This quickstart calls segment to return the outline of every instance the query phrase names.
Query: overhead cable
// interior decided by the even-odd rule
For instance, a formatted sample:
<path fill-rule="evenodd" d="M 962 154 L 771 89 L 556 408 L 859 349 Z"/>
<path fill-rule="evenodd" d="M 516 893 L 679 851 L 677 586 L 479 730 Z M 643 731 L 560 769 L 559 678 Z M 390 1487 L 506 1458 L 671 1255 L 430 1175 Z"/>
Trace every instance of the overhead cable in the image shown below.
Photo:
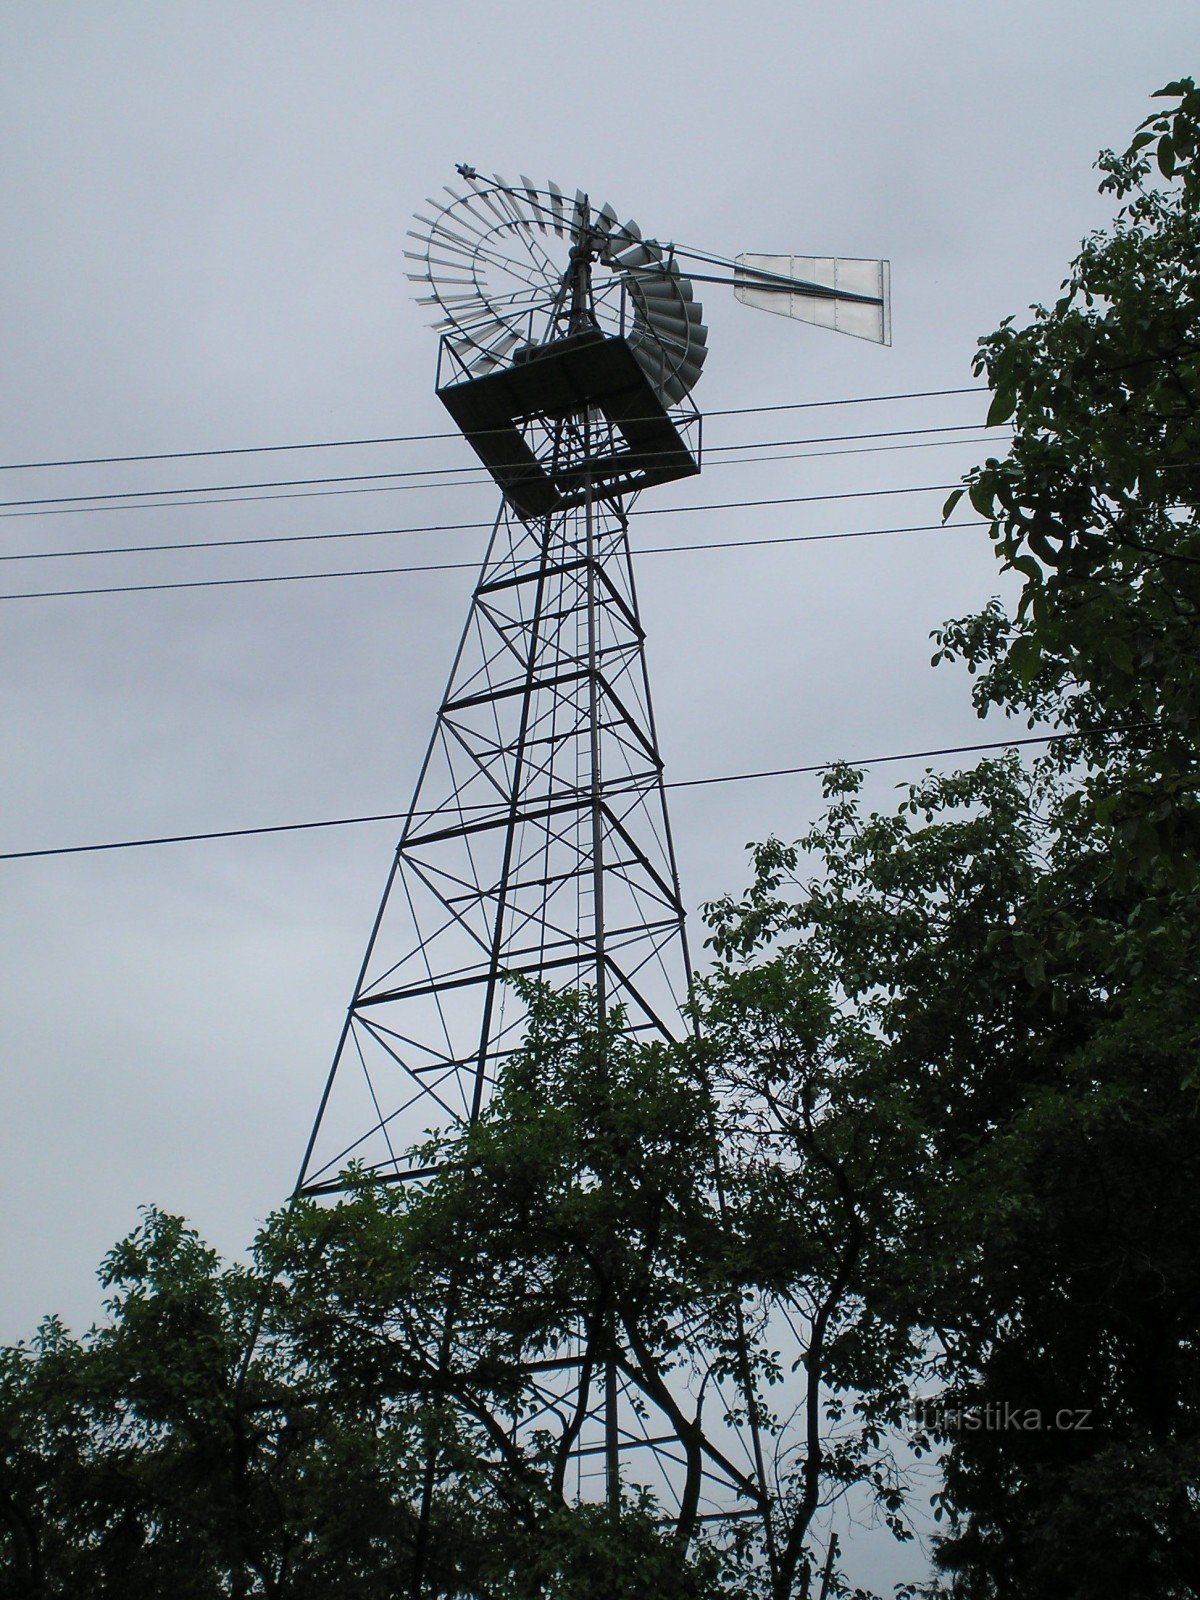
<path fill-rule="evenodd" d="M 452 439 L 462 436 L 456 431 L 395 435 L 266 445 L 17 462 L 0 464 L 0 471 L 11 471 L 178 460 L 386 445 Z M 758 414 L 857 405 L 988 392 L 986 386 L 976 386 L 754 406 L 729 408 L 705 412 L 710 417 Z"/>
<path fill-rule="evenodd" d="M 218 484 L 117 491 L 0 501 L 0 509 L 11 515 L 39 508 L 75 508 L 114 507 L 116 502 L 147 500 L 161 501 L 180 496 L 213 495 L 235 495 L 245 489 L 282 489 L 353 484 L 384 486 L 398 479 L 452 478 L 474 473 L 470 483 L 488 483 L 488 476 L 480 476 L 477 462 L 461 466 L 412 468 L 393 471 Z M 791 449 L 798 446 L 952 433 L 959 434 L 985 431 L 986 423 L 966 423 L 933 428 L 888 430 L 882 432 L 776 440 L 762 440 L 707 447 L 706 459 L 716 455 L 730 456 L 739 451 Z M 983 442 L 974 438 L 957 440 L 925 440 L 923 445 L 878 446 L 827 452 L 811 452 L 815 455 L 852 455 L 878 453 L 882 450 L 940 447 L 957 443 L 974 445 Z M 710 462 L 709 466 L 735 464 L 728 461 Z M 750 458 L 746 461 L 783 458 Z"/>
<path fill-rule="evenodd" d="M 281 574 L 226 578 L 168 581 L 155 583 L 95 586 L 37 591 L 17 591 L 0 595 L 0 602 L 6 601 L 266 585 L 454 570 L 477 570 L 478 562 L 452 562 L 445 563 L 409 564 L 381 568 L 343 569 L 313 573 Z M 740 540 L 726 540 L 660 547 L 645 547 L 632 552 L 638 557 L 695 550 L 740 548 L 758 545 L 820 542 L 824 540 L 882 536 L 891 533 L 939 530 L 945 525 L 938 523 L 886 529 L 785 536 Z M 910 491 L 860 491 L 854 498 L 865 495 L 916 492 Z M 947 525 L 951 528 L 987 525 L 973 520 Z M 798 497 L 812 500 L 824 497 Z M 940 490 L 954 486 L 935 486 Z"/>
<path fill-rule="evenodd" d="M 326 489 L 288 490 L 257 494 L 238 494 L 222 498 L 174 499 L 164 502 L 149 501 L 113 506 L 70 505 L 27 510 L 0 510 L 0 519 L 143 511 L 171 511 L 185 507 L 214 505 L 220 506 L 282 500 L 335 497 L 368 493 L 396 493 L 448 488 L 474 487 L 491 483 L 491 478 L 481 475 L 449 483 L 441 481 Z M 911 446 L 883 446 L 851 451 L 799 452 L 769 456 L 750 456 L 713 462 L 709 469 L 794 460 L 811 460 L 821 456 L 864 454 L 903 448 L 925 448 L 930 446 L 918 444 Z M 983 442 L 963 440 L 945 442 L 950 445 Z"/>
<path fill-rule="evenodd" d="M 236 550 L 259 544 L 325 544 L 333 539 L 382 539 L 410 533 L 469 533 L 494 526 L 495 517 L 485 522 L 457 522 L 423 523 L 405 528 L 343 528 L 332 533 L 258 533 L 235 539 L 173 539 L 162 544 L 102 544 L 91 549 L 69 550 L 23 550 L 13 555 L 0 555 L 0 562 L 59 562 L 98 555 L 156 555 L 165 550 Z M 731 504 L 750 504 L 746 501 L 726 502 L 720 504 L 650 507 L 630 513 L 630 517 L 653 517 L 697 510 L 729 510 Z M 478 562 L 445 562 L 438 571 L 478 566 Z M 924 531 L 926 526 L 923 522 L 919 529 L 903 530 L 866 528 L 864 534 Z M 762 539 L 731 539 L 730 544 L 762 544 Z M 850 538 L 850 534 L 827 534 L 824 538 Z M 393 566 L 380 571 L 407 571 Z"/>
<path fill-rule="evenodd" d="M 665 781 L 664 788 L 687 789 L 822 772 L 835 765 L 864 768 L 899 762 L 1049 744 L 1128 730 L 1099 728 L 1087 736 L 1076 732 L 1057 733 L 883 755 L 698 778 Z M 98 853 L 175 844 L 315 830 L 381 822 L 407 820 L 410 815 L 436 815 L 432 812 L 412 813 L 407 811 L 341 817 L 303 822 L 139 838 L 71 846 L 0 853 L 0 861 L 8 861 Z"/>
<path fill-rule="evenodd" d="M 327 572 L 272 575 L 38 591 L 24 591 L 0 595 L 0 601 L 105 595 L 327 580 L 346 578 L 469 570 L 478 570 L 478 561 L 403 565 L 383 568 L 349 569 Z M 813 534 L 763 537 L 740 540 L 724 540 L 639 548 L 630 552 L 640 560 L 644 556 L 864 538 L 914 532 L 936 531 L 989 525 L 974 519 L 950 525 L 939 523 Z"/>

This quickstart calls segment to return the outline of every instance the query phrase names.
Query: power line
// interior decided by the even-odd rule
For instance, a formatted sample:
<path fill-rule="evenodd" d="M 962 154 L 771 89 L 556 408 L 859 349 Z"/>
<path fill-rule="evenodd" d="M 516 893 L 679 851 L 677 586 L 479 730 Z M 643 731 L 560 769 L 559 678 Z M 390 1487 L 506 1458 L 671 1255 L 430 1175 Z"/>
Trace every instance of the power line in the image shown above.
<path fill-rule="evenodd" d="M 494 516 L 486 521 L 476 521 L 323 532 L 304 534 L 268 535 L 166 542 L 161 543 L 73 549 L 64 551 L 24 552 L 0 555 L 0 562 L 85 558 L 95 556 L 159 553 L 176 550 L 214 550 L 261 545 L 293 544 L 404 535 L 482 530 L 493 527 L 496 520 Z"/>
<path fill-rule="evenodd" d="M 110 544 L 74 550 L 17 550 L 11 554 L 0 555 L 0 562 L 60 562 L 99 555 L 138 555 L 157 554 L 163 550 L 215 550 L 266 544 L 310 544 L 328 539 L 363 539 L 380 538 L 386 534 L 415 533 L 447 533 L 493 527 L 494 517 L 488 522 L 431 523 L 410 528 L 367 528 L 329 533 L 270 533 L 232 539 L 167 539 L 159 544 Z M 838 454 L 854 454 L 854 451 L 838 451 Z M 883 435 L 861 435 L 861 437 L 883 437 Z M 710 507 L 682 507 L 697 510 Z M 636 510 L 631 515 L 647 515 Z M 144 510 L 148 507 L 129 507 Z"/>
<path fill-rule="evenodd" d="M 425 467 L 382 472 L 190 486 L 117 491 L 0 501 L 0 509 L 10 514 L 24 512 L 27 508 L 66 507 L 112 507 L 114 502 L 152 499 L 158 502 L 170 497 L 202 495 L 232 495 L 246 489 L 283 489 L 345 484 L 382 485 L 396 479 L 461 477 L 465 474 L 479 474 L 477 462 L 463 466 Z M 737 451 L 789 449 L 796 446 L 985 431 L 987 423 L 966 423 L 933 428 L 888 430 L 880 432 L 775 440 L 760 440 L 708 447 L 704 455 L 731 455 Z M 927 447 L 957 443 L 978 444 L 978 439 L 928 441 Z M 879 447 L 830 452 L 839 455 L 877 453 Z M 488 482 L 487 477 L 475 476 L 469 482 Z M 918 448 L 914 444 L 891 448 Z"/>
<path fill-rule="evenodd" d="M 447 562 L 363 569 L 343 569 L 313 573 L 285 574 L 87 587 L 38 591 L 18 591 L 0 595 L 0 601 L 91 596 L 262 585 L 429 572 L 476 569 L 477 562 Z M 876 537 L 894 533 L 940 530 L 944 524 L 938 523 L 884 529 L 773 537 L 742 540 L 726 540 L 660 547 L 645 547 L 634 552 L 638 557 L 708 549 L 745 548 L 764 545 L 818 542 L 829 539 Z M 801 500 L 855 498 L 867 496 L 919 492 L 914 490 L 857 491 L 854 495 L 794 497 Z M 978 519 L 949 525 L 956 528 L 987 525 Z M 675 511 L 721 508 L 665 508 L 657 514 Z M 740 505 L 772 504 L 764 501 L 736 503 Z M 930 486 L 940 491 L 954 486 Z"/>
<path fill-rule="evenodd" d="M 479 471 L 476 463 L 465 466 L 409 469 L 386 472 L 219 484 L 144 490 L 115 491 L 90 495 L 73 495 L 0 501 L 0 509 L 11 512 L 13 508 L 108 505 L 116 501 L 145 499 L 155 497 L 232 493 L 244 489 L 272 489 L 304 486 L 357 483 L 366 484 L 401 478 L 455 476 Z"/>
<path fill-rule="evenodd" d="M 171 511 L 185 507 L 213 505 L 219 506 L 280 500 L 335 497 L 368 493 L 395 493 L 465 488 L 489 484 L 492 480 L 484 474 L 447 481 L 393 483 L 360 487 L 292 490 L 255 494 L 232 494 L 222 498 L 172 499 L 166 502 L 149 501 L 112 506 L 66 505 L 27 510 L 0 510 L 0 519 L 143 511 Z M 917 444 L 902 446 L 878 446 L 846 451 L 810 451 L 712 461 L 709 470 L 723 467 L 844 455 L 875 453 L 896 449 L 932 448 L 932 444 Z M 938 442 L 938 447 L 983 443 L 983 440 L 963 440 Z M 472 468 L 451 469 L 470 473 Z"/>
<path fill-rule="evenodd" d="M 369 569 L 350 569 L 328 572 L 273 575 L 203 580 L 168 581 L 163 583 L 20 592 L 0 595 L 0 601 L 80 596 L 94 596 L 187 589 L 242 586 L 328 580 L 344 578 L 470 570 L 478 570 L 478 561 L 403 565 Z M 640 548 L 632 552 L 636 557 L 690 552 L 877 537 L 910 532 L 942 531 L 946 525 L 938 523 L 866 530 L 836 531 L 831 533 L 764 537 L 741 540 L 725 540 Z M 976 519 L 951 525 L 955 529 L 989 525 Z"/>
<path fill-rule="evenodd" d="M 408 819 L 410 811 L 333 818 L 313 821 L 140 838 L 72 846 L 0 853 L 0 861 L 9 861 L 108 852 L 165 845 L 315 830 Z M 1084 736 L 1078 733 L 1059 733 L 891 754 L 839 762 L 828 762 L 665 782 L 664 788 L 686 789 L 822 772 L 837 764 L 866 768 L 891 763 L 1055 743 Z M 1100 729 L 1094 733 L 1123 731 L 1118 729 Z"/>
<path fill-rule="evenodd" d="M 192 459 L 386 445 L 451 439 L 461 436 L 455 431 L 317 441 L 257 446 L 119 455 L 100 457 L 0 463 L 0 471 L 10 471 Z M 803 410 L 987 392 L 987 386 L 976 386 L 759 406 L 729 408 L 704 413 L 713 417 Z"/>
<path fill-rule="evenodd" d="M 109 550 L 51 553 L 37 556 L 5 557 L 0 559 L 48 559 L 57 554 L 71 555 L 140 553 L 167 550 L 209 549 L 270 544 L 368 538 L 404 534 L 485 529 L 493 526 L 492 521 L 453 524 L 351 531 L 304 535 L 287 535 L 161 545 L 118 547 Z M 969 519 L 953 524 L 936 523 L 828 533 L 719 541 L 694 544 L 639 548 L 634 555 L 663 553 L 676 550 L 739 548 L 764 544 L 814 542 L 824 539 L 864 538 L 896 533 L 938 530 L 946 526 L 959 527 L 990 526 L 982 519 Z M 478 569 L 477 560 L 365 570 L 369 572 L 387 573 Z M 664 508 L 652 514 L 698 511 L 713 508 L 699 505 L 692 507 Z M 76 591 L 46 591 L 55 594 Z M 21 597 L 0 595 L 0 599 Z"/>

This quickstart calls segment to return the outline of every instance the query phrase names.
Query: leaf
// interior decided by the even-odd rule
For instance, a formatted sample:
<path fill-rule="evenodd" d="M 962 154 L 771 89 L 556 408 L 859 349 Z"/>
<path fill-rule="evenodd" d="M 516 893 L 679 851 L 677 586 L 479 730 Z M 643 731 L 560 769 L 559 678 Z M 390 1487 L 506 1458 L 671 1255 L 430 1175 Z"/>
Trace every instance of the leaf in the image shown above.
<path fill-rule="evenodd" d="M 1011 389 L 1002 388 L 996 391 L 988 411 L 985 426 L 990 427 L 998 426 L 1009 420 L 1016 409 L 1017 397 L 1016 392 Z"/>
<path fill-rule="evenodd" d="M 980 516 L 990 521 L 994 519 L 994 493 L 982 481 L 977 481 L 969 485 L 968 492 L 970 503 Z"/>
<path fill-rule="evenodd" d="M 1175 153 L 1174 142 L 1170 134 L 1162 134 L 1158 144 L 1156 155 L 1158 166 L 1164 177 L 1171 178 L 1175 171 Z"/>
<path fill-rule="evenodd" d="M 1117 636 L 1107 635 L 1102 642 L 1102 650 L 1109 660 L 1121 671 L 1128 674 L 1134 672 L 1134 660 L 1132 652 L 1126 641 Z"/>
<path fill-rule="evenodd" d="M 1059 559 L 1058 553 L 1044 534 L 1034 529 L 1027 536 L 1030 549 L 1045 564 L 1052 567 L 1057 566 Z"/>
<path fill-rule="evenodd" d="M 1034 637 L 1026 635 L 1016 640 L 1009 650 L 1009 663 L 1024 685 L 1028 686 L 1036 675 L 1040 667 L 1042 659 L 1042 646 Z"/>
<path fill-rule="evenodd" d="M 943 523 L 948 519 L 966 492 L 965 486 L 954 490 L 947 498 L 943 506 L 941 515 Z"/>
<path fill-rule="evenodd" d="M 1042 569 L 1034 558 L 1029 555 L 1014 556 L 1008 564 L 1011 568 L 1022 573 L 1031 582 L 1040 583 L 1043 577 Z"/>

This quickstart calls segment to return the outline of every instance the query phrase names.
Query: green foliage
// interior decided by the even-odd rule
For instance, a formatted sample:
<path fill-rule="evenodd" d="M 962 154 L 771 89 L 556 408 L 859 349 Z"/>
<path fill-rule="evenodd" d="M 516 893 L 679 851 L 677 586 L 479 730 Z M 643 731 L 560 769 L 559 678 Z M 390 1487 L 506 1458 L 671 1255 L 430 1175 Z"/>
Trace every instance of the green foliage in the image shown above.
<path fill-rule="evenodd" d="M 331 1582 L 354 1580 L 356 1597 L 391 1597 L 408 1568 L 412 1537 L 397 1490 L 406 1441 L 376 1416 L 369 1425 L 338 1397 L 313 1392 L 285 1349 L 265 1340 L 246 1373 L 242 1369 L 259 1289 L 245 1269 L 226 1269 L 179 1219 L 149 1209 L 140 1227 L 108 1256 L 101 1279 L 111 1291 L 110 1322 L 77 1342 L 51 1320 L 29 1345 L 5 1350 L 0 1375 L 0 1590 L 6 1600 L 74 1600 L 78 1596 L 212 1597 L 263 1594 L 306 1600 L 329 1594 Z"/>
<path fill-rule="evenodd" d="M 742 1593 L 771 1583 L 772 1554 L 752 1521 L 736 1539 L 710 1543 L 698 1521 L 706 1474 L 724 1475 L 752 1509 L 762 1490 L 730 1457 L 729 1423 L 755 1424 L 783 1481 L 765 1500 L 775 1542 L 773 1595 L 790 1596 L 807 1559 L 814 1515 L 853 1485 L 880 1505 L 902 1535 L 902 1492 L 881 1432 L 898 1410 L 893 1364 L 916 1347 L 862 1312 L 866 1263 L 879 1259 L 863 1220 L 879 1189 L 877 1159 L 856 1148 L 856 1173 L 829 1120 L 826 1091 L 756 1074 L 747 996 L 737 985 L 771 978 L 730 972 L 709 986 L 703 1002 L 706 1038 L 672 1047 L 630 1040 L 618 1012 L 600 1021 L 590 999 L 529 987 L 530 1031 L 477 1124 L 431 1141 L 419 1157 L 434 1172 L 421 1188 L 368 1183 L 336 1210 L 300 1204 L 265 1248 L 265 1264 L 288 1286 L 281 1313 L 308 1371 L 339 1392 L 378 1393 L 389 1404 L 419 1403 L 434 1477 L 430 1555 L 473 1528 L 474 1584 L 490 1595 L 573 1594 L 577 1567 L 581 1593 L 702 1592 Z M 672 1436 L 680 1463 L 680 1509 L 669 1517 L 644 1491 L 615 1508 L 573 1507 L 581 1431 L 609 1368 L 651 1434 Z M 547 1409 L 535 1372 L 571 1349 L 583 1402 Z M 783 1371 L 779 1308 L 820 1324 L 819 1336 L 797 1345 Z M 797 1416 L 775 1414 L 770 1395 L 782 1383 L 803 1398 Z M 596 1540 L 614 1541 L 606 1578 L 590 1577 Z M 735 1098 L 747 1121 L 735 1133 L 727 1115 Z M 737 1034 L 743 1073 L 726 1045 Z"/>
<path fill-rule="evenodd" d="M 1011 619 L 997 603 L 942 630 L 937 658 L 958 657 L 976 674 L 975 703 L 1068 730 L 1030 792 L 1041 833 L 1024 890 L 990 948 L 1025 960 L 996 974 L 1007 986 L 1008 1012 L 980 1042 L 979 1072 L 1009 1038 L 1012 1103 L 959 1150 L 945 1150 L 942 1182 L 926 1209 L 966 1228 L 931 1289 L 948 1405 L 961 1419 L 1002 1401 L 1045 1418 L 1087 1415 L 1087 1427 L 948 1431 L 944 1504 L 953 1522 L 940 1556 L 961 1596 L 1179 1596 L 1200 1594 L 1200 1513 L 1197 1509 L 1200 1386 L 1195 1343 L 1200 1286 L 1193 1243 L 1200 1230 L 1192 1177 L 1200 1160 L 1195 1091 L 1200 1072 L 1198 821 L 1200 491 L 1200 90 L 1184 79 L 1159 92 L 1167 107 L 1146 119 L 1123 155 L 1101 154 L 1102 188 L 1122 202 L 1114 226 L 1086 241 L 1056 304 L 1019 329 L 1009 320 L 981 344 L 978 364 L 994 390 L 991 420 L 1013 419 L 1012 450 L 970 475 L 966 493 L 991 526 L 999 559 L 1023 580 L 1019 607 Z"/>
<path fill-rule="evenodd" d="M 862 814 L 857 774 L 837 768 L 827 776 L 828 815 L 793 848 L 772 842 L 756 852 L 757 879 L 745 899 L 713 907 L 716 947 L 738 966 L 718 981 L 730 1031 L 711 1035 L 726 1060 L 768 1080 L 772 1096 L 815 1108 L 817 1149 L 837 1152 L 863 1224 L 858 1309 L 826 1370 L 865 1392 L 867 1415 L 895 1423 L 913 1403 L 915 1364 L 907 1340 L 924 1328 L 929 1350 L 924 1393 L 937 1396 L 933 1422 L 914 1431 L 919 1449 L 936 1436 L 947 1474 L 943 1505 L 953 1520 L 940 1555 L 961 1596 L 1019 1595 L 1034 1600 L 1194 1595 L 1200 1520 L 1193 1497 L 1200 1425 L 1200 1368 L 1197 1363 L 1200 1118 L 1184 1084 L 1197 1067 L 1198 919 L 1130 931 L 1136 899 L 1119 897 L 1091 811 L 1051 761 L 1028 773 L 1012 757 L 914 785 L 893 814 Z M 831 1215 L 813 1166 L 792 1191 L 753 1211 L 757 1247 L 770 1249 L 769 1213 Z M 993 1414 L 1038 1415 L 1037 1429 L 962 1424 Z M 798 1281 L 827 1282 L 829 1255 L 803 1256 Z M 866 1326 L 876 1370 L 862 1361 L 853 1339 Z"/>
<path fill-rule="evenodd" d="M 154 1211 L 104 1262 L 110 1321 L 78 1342 L 51 1323 L 33 1345 L 7 1352 L 0 1387 L 4 1426 L 5 1573 L 11 1595 L 118 1594 L 131 1575 L 147 1596 L 406 1594 L 417 1563 L 425 1592 L 485 1600 L 616 1600 L 652 1592 L 681 1600 L 787 1600 L 820 1564 L 813 1517 L 854 1488 L 904 1537 L 903 1489 L 884 1438 L 903 1410 L 896 1368 L 917 1359 L 917 1346 L 867 1307 L 874 1278 L 891 1278 L 879 1226 L 899 1191 L 889 1112 L 862 1081 L 841 1095 L 829 1062 L 844 1042 L 815 989 L 793 995 L 794 973 L 725 966 L 705 991 L 706 1037 L 674 1046 L 638 1044 L 622 1032 L 619 1012 L 599 1020 L 591 998 L 530 989 L 531 1031 L 477 1124 L 433 1139 L 417 1157 L 434 1170 L 421 1186 L 362 1181 L 341 1204 L 299 1203 L 272 1219 L 257 1239 L 256 1272 L 223 1266 L 181 1221 Z M 578 1504 L 581 1431 L 610 1371 L 649 1432 L 675 1438 L 680 1507 L 669 1515 L 628 1466 L 619 1499 Z M 754 1518 L 715 1538 L 699 1520 L 711 1473 L 770 1519 L 770 1540 Z M 766 1496 L 731 1451 L 730 1425 L 754 1423 L 770 1470 Z M 571 1356 L 584 1403 L 548 1405 L 538 1365 Z"/>
<path fill-rule="evenodd" d="M 826 1228 L 835 1194 L 820 1180 L 820 1154 L 831 1154 L 862 1238 L 854 1284 L 862 1305 L 831 1318 L 830 1376 L 863 1390 L 867 1417 L 893 1421 L 914 1390 L 910 1338 L 923 1329 L 930 1358 L 920 1388 L 938 1402 L 915 1432 L 918 1449 L 936 1440 L 944 1464 L 942 1570 L 962 1600 L 1176 1597 L 1200 1595 L 1200 1367 L 1197 1362 L 1200 1129 L 1200 883 L 1197 872 L 1200 711 L 1200 408 L 1200 91 L 1188 80 L 1170 85 L 1124 155 L 1102 154 L 1103 187 L 1122 203 L 1114 227 L 1087 240 L 1055 305 L 982 341 L 978 364 L 994 390 L 989 422 L 1013 421 L 1011 453 L 972 473 L 962 493 L 989 523 L 1000 563 L 1023 583 L 1015 617 L 996 603 L 943 629 L 936 659 L 961 658 L 975 675 L 975 705 L 1059 727 L 1067 736 L 1029 773 L 1012 758 L 915 785 L 893 814 L 862 814 L 854 772 L 828 773 L 826 818 L 794 846 L 761 846 L 749 893 L 711 908 L 719 995 L 705 1022 L 727 1079 L 788 1117 L 818 1160 L 752 1208 L 754 1244 L 774 1259 L 768 1213 L 799 1221 L 810 1199 Z M 831 1282 L 842 1258 L 827 1248 L 802 1255 L 804 1283 Z M 857 1328 L 871 1326 L 876 1371 L 855 1356 Z"/>
<path fill-rule="evenodd" d="M 977 674 L 976 704 L 1055 720 L 1087 737 L 1063 752 L 1104 758 L 1093 784 L 1137 870 L 1159 853 L 1171 879 L 1194 873 L 1199 842 L 1194 754 L 1200 726 L 1200 215 L 1200 90 L 1187 78 L 1158 92 L 1170 105 L 1146 119 L 1124 155 L 1101 154 L 1102 189 L 1123 202 L 1112 227 L 1087 239 L 1053 307 L 1035 307 L 1032 323 L 1020 329 L 1011 318 L 980 344 L 976 367 L 995 391 L 989 421 L 1013 420 L 1014 436 L 1009 454 L 973 472 L 966 488 L 975 511 L 990 521 L 998 557 L 1024 584 L 1016 618 L 963 619 L 942 632 L 939 653 L 961 656 Z"/>
<path fill-rule="evenodd" d="M 654 1503 L 642 1498 L 627 1502 L 615 1520 L 606 1507 L 585 1504 L 555 1507 L 539 1524 L 535 1536 L 514 1535 L 512 1528 L 498 1527 L 481 1564 L 477 1589 L 491 1600 L 642 1600 L 647 1594 L 669 1600 L 736 1600 L 740 1591 L 722 1580 L 724 1563 L 713 1549 L 702 1547 L 689 1553 L 662 1525 Z"/>

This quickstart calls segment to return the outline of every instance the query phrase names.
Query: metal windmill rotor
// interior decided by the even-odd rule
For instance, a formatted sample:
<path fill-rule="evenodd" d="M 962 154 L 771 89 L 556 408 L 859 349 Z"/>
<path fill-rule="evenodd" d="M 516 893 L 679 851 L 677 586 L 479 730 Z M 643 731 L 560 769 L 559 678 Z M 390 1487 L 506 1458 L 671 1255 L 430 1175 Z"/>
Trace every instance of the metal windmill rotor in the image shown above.
<path fill-rule="evenodd" d="M 409 236 L 419 248 L 405 251 L 420 303 L 434 307 L 447 373 L 439 362 L 438 393 L 520 516 L 540 515 L 568 503 L 569 484 L 552 493 L 554 473 L 536 470 L 537 449 L 524 448 L 516 433 L 538 414 L 562 417 L 573 404 L 598 403 L 623 439 L 628 452 L 603 475 L 592 470 L 592 488 L 628 492 L 695 472 L 699 465 L 660 424 L 659 409 L 686 408 L 707 356 L 707 332 L 693 283 L 729 285 L 744 304 L 880 343 L 890 343 L 890 275 L 887 261 L 826 257 L 743 254 L 732 260 L 704 250 L 647 238 L 634 220 L 621 221 L 609 203 L 595 207 L 581 190 L 569 200 L 555 182 L 540 188 L 525 176 L 515 185 L 462 166 L 465 190 L 445 189 L 448 200 L 430 202 Z M 571 361 L 564 340 L 605 344 L 605 355 Z M 548 393 L 549 368 L 520 379 L 520 367 L 552 356 L 558 390 Z M 619 341 L 645 380 L 641 386 L 615 348 Z"/>
<path fill-rule="evenodd" d="M 543 246 L 547 234 L 568 242 L 575 253 L 585 249 L 610 276 L 599 288 L 593 283 L 592 312 L 602 324 L 616 321 L 636 352 L 650 382 L 667 404 L 681 400 L 697 382 L 707 351 L 707 334 L 691 282 L 729 283 L 744 303 L 884 344 L 890 343 L 889 265 L 886 261 L 743 254 L 732 260 L 701 250 L 645 238 L 634 220 L 623 222 L 607 203 L 594 210 L 581 190 L 569 202 L 553 180 L 540 190 L 525 176 L 514 186 L 498 175 L 485 181 L 469 166 L 458 167 L 470 193 L 446 189 L 449 202 L 429 202 L 433 215 L 416 214 L 421 227 L 408 233 L 423 249 L 404 253 L 423 270 L 408 270 L 408 278 L 429 288 L 418 303 L 436 305 L 442 314 L 436 324 L 472 376 L 485 375 L 569 317 L 564 275 Z M 626 292 L 633 303 L 633 321 L 626 333 L 611 291 Z"/>
<path fill-rule="evenodd" d="M 414 1150 L 427 1130 L 473 1126 L 524 1039 L 525 1013 L 513 976 L 592 993 L 598 1018 L 616 1015 L 633 1038 L 678 1038 L 692 971 L 629 543 L 628 500 L 646 488 L 699 473 L 701 418 L 690 397 L 707 361 L 707 333 L 694 284 L 729 285 L 744 304 L 883 344 L 891 342 L 887 262 L 790 255 L 723 256 L 646 237 L 636 223 L 554 184 L 512 183 L 459 166 L 463 186 L 418 215 L 408 269 L 440 337 L 436 392 L 502 491 L 501 505 L 303 1159 L 297 1194 L 334 1194 L 354 1185 L 348 1166 L 388 1183 L 420 1182 L 430 1173 Z M 516 1449 L 528 1438 L 578 1499 L 604 1499 L 618 1509 L 623 1486 L 637 1482 L 679 1523 L 760 1516 L 765 1550 L 771 1550 L 770 1495 L 755 1415 L 725 1362 L 695 1363 L 650 1382 L 631 1350 L 621 1348 L 612 1311 L 584 1319 L 556 1354 L 532 1359 L 522 1393 L 498 1424 Z M 448 1318 L 435 1355 L 441 1396 L 453 1393 L 457 1329 Z M 440 1467 L 431 1454 L 417 1525 L 427 1531 Z M 419 1535 L 413 1594 L 422 1593 L 425 1532 Z"/>
<path fill-rule="evenodd" d="M 569 203 L 553 181 L 540 190 L 524 177 L 518 189 L 497 178 L 486 184 L 468 168 L 459 168 L 470 189 L 435 208 L 433 217 L 417 214 L 421 228 L 408 234 L 425 248 L 404 253 L 423 270 L 410 270 L 406 276 L 429 289 L 418 301 L 436 306 L 441 314 L 435 325 L 469 377 L 480 377 L 520 358 L 553 335 L 578 331 L 581 314 L 627 339 L 654 390 L 668 405 L 682 400 L 698 378 L 705 358 L 707 332 L 690 284 L 667 248 L 644 239 L 636 222 L 618 223 L 617 214 L 607 203 L 594 212 L 580 190 Z M 601 283 L 593 272 L 586 309 L 572 292 L 570 266 L 585 254 L 608 275 Z M 556 264 L 549 246 L 553 238 L 571 251 L 565 268 Z"/>

